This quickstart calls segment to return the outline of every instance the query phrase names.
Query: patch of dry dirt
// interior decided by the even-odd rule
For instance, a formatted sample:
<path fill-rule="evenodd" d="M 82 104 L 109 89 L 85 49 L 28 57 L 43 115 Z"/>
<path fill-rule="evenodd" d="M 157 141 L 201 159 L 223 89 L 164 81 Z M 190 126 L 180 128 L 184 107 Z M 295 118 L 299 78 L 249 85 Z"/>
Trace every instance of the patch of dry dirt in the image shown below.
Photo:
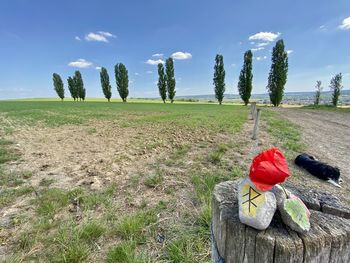
<path fill-rule="evenodd" d="M 169 152 L 185 143 L 190 143 L 209 140 L 209 133 L 202 131 L 189 131 L 172 127 L 165 127 L 155 124 L 134 128 L 121 128 L 111 122 L 97 122 L 82 126 L 66 126 L 55 128 L 27 128 L 15 132 L 11 139 L 17 143 L 17 148 L 21 153 L 21 160 L 8 165 L 9 169 L 21 171 L 31 171 L 34 175 L 29 180 L 35 188 L 43 178 L 56 180 L 52 186 L 68 189 L 78 186 L 89 184 L 92 190 L 97 189 L 113 181 L 122 181 L 129 175 L 141 170 L 158 157 Z"/>

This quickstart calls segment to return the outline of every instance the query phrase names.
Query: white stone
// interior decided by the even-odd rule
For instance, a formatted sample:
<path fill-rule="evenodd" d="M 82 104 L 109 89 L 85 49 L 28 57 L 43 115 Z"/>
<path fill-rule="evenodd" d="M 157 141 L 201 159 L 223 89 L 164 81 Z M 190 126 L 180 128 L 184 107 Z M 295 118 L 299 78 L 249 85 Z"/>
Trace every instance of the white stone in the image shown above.
<path fill-rule="evenodd" d="M 268 191 L 263 192 L 255 188 L 254 184 L 250 180 L 247 176 L 239 185 L 238 188 L 239 216 L 241 223 L 251 226 L 256 229 L 261 230 L 265 230 L 270 224 L 276 210 L 276 200 L 275 196 L 272 192 Z"/>

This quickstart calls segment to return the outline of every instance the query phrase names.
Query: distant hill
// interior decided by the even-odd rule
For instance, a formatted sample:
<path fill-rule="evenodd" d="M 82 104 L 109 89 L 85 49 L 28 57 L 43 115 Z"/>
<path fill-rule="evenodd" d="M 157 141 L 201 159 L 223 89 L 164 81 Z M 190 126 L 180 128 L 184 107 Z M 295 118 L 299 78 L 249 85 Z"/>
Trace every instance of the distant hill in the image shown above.
<path fill-rule="evenodd" d="M 315 92 L 286 92 L 283 98 L 282 103 L 287 104 L 313 104 Z M 192 100 L 207 101 L 216 101 L 214 93 L 211 95 L 196 95 L 180 96 L 176 96 L 176 99 Z M 265 94 L 252 94 L 251 100 L 263 103 L 269 104 L 269 96 L 266 92 Z M 340 99 L 340 103 L 346 105 L 350 105 L 350 90 L 343 90 Z M 321 93 L 321 99 L 320 104 L 330 104 L 332 95 L 330 91 L 326 91 Z M 237 94 L 225 94 L 224 100 L 231 100 L 235 101 L 236 100 L 240 101 L 240 96 Z"/>

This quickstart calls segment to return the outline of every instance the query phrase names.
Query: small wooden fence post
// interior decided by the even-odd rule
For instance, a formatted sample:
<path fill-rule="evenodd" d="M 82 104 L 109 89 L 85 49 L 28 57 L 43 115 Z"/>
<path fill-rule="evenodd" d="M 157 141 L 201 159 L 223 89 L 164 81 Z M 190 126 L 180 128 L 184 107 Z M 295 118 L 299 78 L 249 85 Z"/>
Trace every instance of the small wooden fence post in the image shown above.
<path fill-rule="evenodd" d="M 256 102 L 251 102 L 251 118 L 253 121 L 255 117 L 256 107 Z"/>
<path fill-rule="evenodd" d="M 257 109 L 257 112 L 254 126 L 252 138 L 254 140 L 256 140 L 258 136 L 259 127 L 259 123 L 260 119 L 261 111 L 260 109 Z"/>

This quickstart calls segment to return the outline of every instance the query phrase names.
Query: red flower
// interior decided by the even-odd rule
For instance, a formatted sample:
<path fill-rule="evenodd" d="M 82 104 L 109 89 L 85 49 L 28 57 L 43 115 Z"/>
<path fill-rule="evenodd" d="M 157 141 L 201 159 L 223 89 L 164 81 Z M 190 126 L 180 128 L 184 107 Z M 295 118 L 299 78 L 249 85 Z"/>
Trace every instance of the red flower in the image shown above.
<path fill-rule="evenodd" d="M 277 148 L 272 148 L 265 151 L 260 154 L 254 158 L 251 166 L 250 171 L 249 177 L 256 187 L 258 189 L 262 191 L 266 191 L 271 189 L 275 184 L 279 183 L 284 182 L 286 178 L 290 176 L 287 163 L 281 151 Z"/>

